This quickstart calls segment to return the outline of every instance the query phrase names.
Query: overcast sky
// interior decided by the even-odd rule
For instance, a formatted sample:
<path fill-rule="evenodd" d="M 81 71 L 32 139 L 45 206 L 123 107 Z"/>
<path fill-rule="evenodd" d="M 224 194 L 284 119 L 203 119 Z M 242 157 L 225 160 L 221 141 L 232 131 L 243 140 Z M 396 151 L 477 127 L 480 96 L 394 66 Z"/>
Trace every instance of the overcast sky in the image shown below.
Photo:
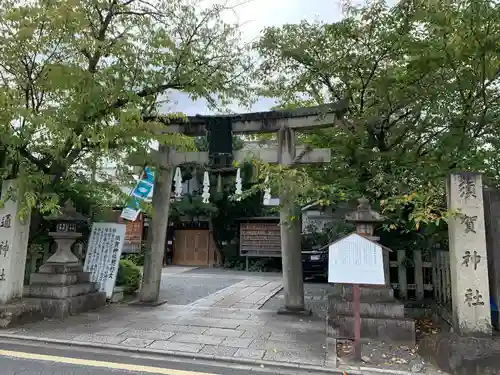
<path fill-rule="evenodd" d="M 341 8 L 339 0 L 250 0 L 242 5 L 238 6 L 234 13 L 228 14 L 228 22 L 233 22 L 237 19 L 243 26 L 242 30 L 244 40 L 249 41 L 254 40 L 259 37 L 261 30 L 269 26 L 279 26 L 288 23 L 297 23 L 304 19 L 311 21 L 318 20 L 328 22 L 333 22 L 341 19 Z M 181 112 L 187 115 L 206 114 L 211 114 L 204 100 L 199 100 L 194 102 L 188 96 L 181 93 L 172 93 L 169 97 L 172 102 L 162 109 L 166 112 Z M 272 100 L 268 100 L 262 99 L 253 106 L 252 111 L 262 111 L 269 110 L 274 104 Z M 235 105 L 232 109 L 235 113 L 242 112 L 248 111 Z M 208 2 L 216 3 L 220 0 L 204 0 Z M 241 4 L 244 0 L 231 0 Z"/>

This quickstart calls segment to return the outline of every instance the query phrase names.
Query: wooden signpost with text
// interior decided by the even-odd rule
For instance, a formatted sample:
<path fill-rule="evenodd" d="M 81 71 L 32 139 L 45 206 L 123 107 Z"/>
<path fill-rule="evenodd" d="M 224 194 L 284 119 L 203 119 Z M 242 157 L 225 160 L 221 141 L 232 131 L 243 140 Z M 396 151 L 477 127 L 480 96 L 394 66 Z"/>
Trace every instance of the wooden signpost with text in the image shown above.
<path fill-rule="evenodd" d="M 355 345 L 355 360 L 361 360 L 361 333 L 360 300 L 360 285 L 364 286 L 374 285 L 382 286 L 386 284 L 384 269 L 383 252 L 383 246 L 357 233 L 353 233 L 333 243 L 329 247 L 329 256 L 328 283 L 337 283 L 351 285 L 353 290 L 354 345 Z"/>

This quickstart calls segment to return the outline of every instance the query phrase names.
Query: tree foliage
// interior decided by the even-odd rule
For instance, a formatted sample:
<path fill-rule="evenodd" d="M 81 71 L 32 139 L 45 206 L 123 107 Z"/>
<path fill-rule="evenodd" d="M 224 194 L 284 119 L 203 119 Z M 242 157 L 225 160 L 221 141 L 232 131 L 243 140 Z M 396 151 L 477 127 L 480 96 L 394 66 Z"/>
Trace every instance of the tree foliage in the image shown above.
<path fill-rule="evenodd" d="M 130 150 L 149 148 L 152 139 L 181 148 L 193 141 L 181 135 L 163 134 L 164 124 L 143 121 L 143 116 L 157 113 L 160 99 L 168 100 L 173 91 L 183 91 L 193 99 L 205 98 L 214 106 L 223 106 L 232 100 L 246 100 L 247 73 L 252 63 L 240 41 L 238 27 L 223 22 L 223 12 L 229 8 L 219 4 L 208 8 L 198 3 L 179 0 L 160 0 L 153 2 L 138 0 L 63 0 L 59 1 L 33 0 L 18 2 L 6 0 L 0 6 L 0 131 L 4 172 L 2 177 L 17 176 L 31 181 L 32 195 L 27 201 L 31 207 L 38 205 L 52 189 L 43 189 L 45 185 L 53 186 L 68 176 L 68 172 L 96 153 L 101 157 L 120 159 Z M 58 199 L 50 195 L 51 202 Z"/>
<path fill-rule="evenodd" d="M 330 129 L 314 132 L 302 137 L 302 141 L 316 147 L 332 147 L 332 159 L 327 168 L 306 168 L 305 173 L 319 186 L 335 186 L 337 191 L 349 196 L 366 195 L 373 199 L 380 200 L 391 210 L 401 207 L 412 209 L 400 219 L 419 223 L 435 221 L 445 216 L 444 178 L 453 169 L 475 170 L 485 173 L 487 184 L 498 186 L 498 144 L 500 125 L 499 91 L 500 73 L 500 4 L 491 0 L 468 1 L 409 1 L 403 0 L 390 7 L 382 1 L 374 1 L 363 7 L 346 6 L 344 18 L 337 23 L 304 22 L 266 29 L 256 46 L 263 59 L 261 67 L 262 89 L 266 95 L 280 98 L 282 107 L 329 103 L 343 99 L 349 100 L 349 111 L 340 123 Z"/>

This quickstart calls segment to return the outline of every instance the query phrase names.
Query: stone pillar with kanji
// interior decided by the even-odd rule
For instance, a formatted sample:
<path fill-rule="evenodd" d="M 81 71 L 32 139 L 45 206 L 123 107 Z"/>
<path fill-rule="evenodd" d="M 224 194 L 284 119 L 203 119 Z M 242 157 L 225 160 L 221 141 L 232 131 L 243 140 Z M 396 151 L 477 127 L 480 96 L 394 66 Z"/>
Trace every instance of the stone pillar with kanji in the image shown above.
<path fill-rule="evenodd" d="M 1 191 L 1 195 L 4 203 L 0 210 L 0 305 L 6 305 L 20 299 L 23 293 L 24 275 L 28 244 L 30 223 L 30 214 L 25 217 L 20 217 L 21 199 L 23 191 L 17 179 L 3 180 Z"/>
<path fill-rule="evenodd" d="M 482 177 L 480 173 L 466 172 L 457 172 L 451 174 L 448 180 L 447 187 L 448 208 L 453 217 L 449 220 L 448 226 L 453 318 L 453 324 L 456 332 L 465 335 L 492 334 L 489 285 L 484 213 L 483 198 Z"/>

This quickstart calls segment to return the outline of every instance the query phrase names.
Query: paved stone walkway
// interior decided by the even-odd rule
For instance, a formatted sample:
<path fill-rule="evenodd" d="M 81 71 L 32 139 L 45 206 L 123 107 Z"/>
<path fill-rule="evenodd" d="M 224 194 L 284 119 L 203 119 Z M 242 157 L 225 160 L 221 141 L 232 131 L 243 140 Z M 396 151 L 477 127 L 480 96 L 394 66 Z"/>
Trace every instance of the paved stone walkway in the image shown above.
<path fill-rule="evenodd" d="M 192 267 L 185 267 L 171 266 L 163 269 L 160 291 L 160 299 L 167 300 L 169 304 L 180 305 L 188 305 L 196 301 L 210 296 L 217 292 L 233 285 L 241 281 L 245 280 L 245 275 L 232 274 L 228 275 L 221 273 L 208 273 L 200 271 L 195 273 L 190 272 L 196 270 Z"/>
<path fill-rule="evenodd" d="M 327 295 L 333 291 L 333 286 L 326 283 L 316 282 L 309 282 L 304 284 L 306 308 L 312 310 L 314 315 L 321 318 L 326 319 L 327 303 Z M 283 305 L 284 299 L 283 291 L 281 291 L 268 300 L 261 308 L 267 310 L 278 310 Z"/>
<path fill-rule="evenodd" d="M 269 361 L 277 363 L 292 363 L 304 365 L 324 366 L 326 362 L 325 337 L 325 320 L 318 318 L 305 318 L 277 315 L 276 310 L 259 310 L 268 300 L 282 289 L 281 279 L 273 276 L 255 276 L 236 282 L 225 288 L 188 304 L 178 305 L 168 304 L 156 307 L 143 307 L 123 305 L 111 305 L 98 311 L 90 312 L 69 318 L 63 321 L 51 320 L 26 325 L 18 329 L 0 330 L 0 334 L 48 339 L 64 340 L 72 344 L 98 344 L 113 345 L 122 348 L 162 351 L 169 354 L 178 353 L 208 356 L 216 358 L 227 357 L 258 361 Z"/>
<path fill-rule="evenodd" d="M 275 312 L 226 308 L 175 306 L 166 305 L 160 308 L 150 309 L 114 305 L 97 312 L 91 312 L 69 318 L 63 321 L 53 320 L 30 324 L 18 329 L 0 330 L 0 333 L 51 339 L 67 340 L 71 343 L 96 343 L 116 345 L 123 347 L 154 349 L 169 352 L 199 353 L 216 357 L 236 357 L 249 359 L 296 363 L 323 366 L 325 362 L 325 325 L 323 320 L 315 319 L 302 319 L 285 316 L 277 316 Z"/>
<path fill-rule="evenodd" d="M 191 306 L 198 306 L 244 309 L 259 309 L 271 298 L 282 289 L 282 282 L 265 279 L 247 279 L 237 283 L 227 288 L 221 290 L 205 298 L 200 299 L 192 303 Z"/>

